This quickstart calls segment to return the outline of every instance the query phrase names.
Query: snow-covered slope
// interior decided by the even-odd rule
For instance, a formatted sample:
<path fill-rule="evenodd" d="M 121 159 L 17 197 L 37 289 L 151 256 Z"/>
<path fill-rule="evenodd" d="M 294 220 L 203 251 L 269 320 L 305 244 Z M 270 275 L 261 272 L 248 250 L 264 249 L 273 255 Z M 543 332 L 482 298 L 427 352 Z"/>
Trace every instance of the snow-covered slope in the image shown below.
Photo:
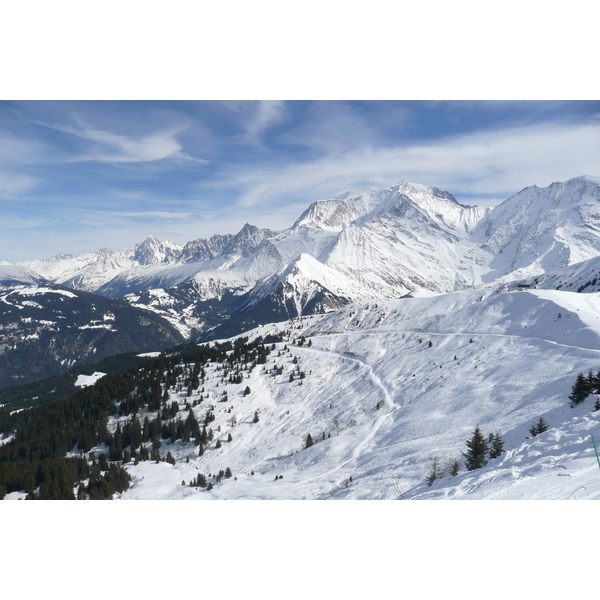
<path fill-rule="evenodd" d="M 249 332 L 249 338 L 284 333 L 285 341 L 276 343 L 265 364 L 245 373 L 242 383 L 232 383 L 224 376 L 223 365 L 208 362 L 202 388 L 189 397 L 184 392 L 170 394 L 182 404 L 202 393 L 204 401 L 193 409 L 199 421 L 212 406 L 214 439 L 199 458 L 193 442 L 161 445 L 160 453 L 174 456 L 176 464 L 145 462 L 126 465 L 134 484 L 121 498 L 249 499 L 540 498 L 600 498 L 600 480 L 590 434 L 600 439 L 600 412 L 593 412 L 592 398 L 573 410 L 567 400 L 577 373 L 600 368 L 600 297 L 557 291 L 508 292 L 483 290 L 392 300 L 358 302 L 326 315 L 297 318 L 285 323 L 266 325 Z M 465 471 L 462 454 L 476 425 L 486 434 L 499 432 L 505 443 L 505 453 L 477 471 Z M 432 455 L 445 462 L 455 458 L 463 465 L 456 476 L 445 475 L 428 486 L 426 480 Z M 234 477 L 216 482 L 210 491 L 188 485 L 200 473 L 213 475 L 229 466 Z M 550 429 L 533 438 L 528 430 L 542 416 Z M 305 448 L 308 433 L 315 445 Z"/>
<path fill-rule="evenodd" d="M 526 188 L 493 209 L 486 218 L 481 221 L 477 229 L 485 238 L 484 246 L 496 256 L 486 277 L 487 282 L 508 274 L 513 279 L 534 276 L 574 264 L 600 255 L 600 177 L 582 176 L 563 182 L 556 182 L 545 188 L 534 186 Z"/>
<path fill-rule="evenodd" d="M 49 283 L 49 281 L 35 272 L 22 266 L 15 265 L 2 261 L 0 264 L 0 286 L 28 285 L 43 284 Z"/>

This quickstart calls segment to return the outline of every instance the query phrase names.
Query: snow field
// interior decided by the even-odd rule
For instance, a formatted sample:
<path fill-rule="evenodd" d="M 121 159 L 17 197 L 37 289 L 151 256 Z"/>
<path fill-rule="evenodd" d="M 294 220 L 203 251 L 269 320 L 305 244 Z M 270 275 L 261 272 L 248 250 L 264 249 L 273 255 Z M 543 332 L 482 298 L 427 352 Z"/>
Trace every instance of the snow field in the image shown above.
<path fill-rule="evenodd" d="M 520 292 L 506 293 L 470 291 L 425 298 L 356 303 L 334 313 L 264 326 L 249 332 L 249 338 L 290 329 L 292 339 L 305 334 L 307 343 L 300 347 L 289 342 L 277 343 L 265 365 L 259 365 L 238 384 L 224 383 L 214 362 L 208 368 L 203 403 L 193 409 L 201 425 L 208 406 L 214 406 L 215 421 L 210 424 L 216 437 L 199 459 L 193 443 L 161 446 L 161 454 L 171 451 L 177 465 L 145 463 L 128 467 L 135 484 L 122 498 L 257 499 L 310 499 L 333 498 L 364 499 L 420 498 L 540 498 L 593 497 L 600 492 L 600 475 L 589 436 L 593 432 L 600 441 L 600 416 L 592 412 L 590 399 L 576 409 L 569 408 L 567 398 L 578 371 L 600 370 L 599 298 L 560 292 Z M 432 454 L 443 460 L 459 458 L 476 424 L 486 434 L 499 432 L 504 440 L 506 453 L 482 469 L 436 480 L 430 488 L 424 483 Z M 180 485 L 200 473 L 213 474 L 229 466 L 237 479 L 223 479 L 210 491 Z M 529 427 L 542 415 L 551 429 L 531 439 Z M 154 470 L 157 465 L 173 485 L 156 484 Z M 289 373 L 298 366 L 307 376 L 289 383 Z M 303 449 L 308 432 L 316 443 L 311 448 Z M 275 365 L 283 367 L 283 374 L 274 376 L 269 372 Z M 218 402 L 226 389 L 228 402 Z M 249 396 L 242 395 L 246 385 L 252 389 Z M 183 393 L 177 397 L 182 405 L 186 398 Z M 251 422 L 258 410 L 259 422 Z M 218 437 L 222 447 L 214 449 Z"/>

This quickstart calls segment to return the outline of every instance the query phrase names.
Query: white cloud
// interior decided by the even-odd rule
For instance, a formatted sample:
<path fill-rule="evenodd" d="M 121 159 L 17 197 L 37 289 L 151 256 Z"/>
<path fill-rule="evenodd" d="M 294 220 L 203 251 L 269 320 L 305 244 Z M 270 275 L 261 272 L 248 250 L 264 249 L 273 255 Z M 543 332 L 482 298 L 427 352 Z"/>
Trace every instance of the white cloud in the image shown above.
<path fill-rule="evenodd" d="M 37 180 L 31 177 L 25 175 L 0 172 L 0 196 L 8 196 L 21 194 L 29 191 L 37 185 Z"/>
<path fill-rule="evenodd" d="M 304 195 L 308 201 L 329 197 L 349 188 L 370 186 L 387 187 L 403 179 L 444 188 L 455 194 L 496 195 L 500 198 L 533 184 L 541 186 L 583 174 L 600 175 L 600 122 L 591 122 L 586 124 L 571 126 L 561 124 L 539 125 L 495 131 L 485 131 L 441 139 L 434 143 L 388 148 L 364 146 L 309 162 L 241 172 L 222 173 L 225 185 L 230 184 L 242 190 L 237 204 L 244 207 L 274 204 L 279 200 Z"/>
<path fill-rule="evenodd" d="M 260 101 L 254 117 L 246 127 L 246 133 L 247 137 L 253 140 L 257 139 L 268 129 L 283 120 L 285 108 L 285 103 L 282 101 L 266 100 L 268 101 Z"/>
<path fill-rule="evenodd" d="M 77 118 L 79 127 L 52 125 L 53 129 L 76 136 L 82 139 L 90 141 L 93 145 L 89 152 L 70 158 L 69 162 L 95 161 L 113 163 L 137 163 L 152 162 L 167 159 L 172 159 L 180 161 L 191 161 L 207 165 L 208 160 L 196 158 L 182 151 L 182 146 L 177 140 L 177 135 L 183 131 L 184 127 L 178 127 L 136 139 L 127 136 L 89 127 Z"/>
<path fill-rule="evenodd" d="M 89 154 L 78 157 L 72 160 L 83 161 L 124 162 L 143 162 L 159 160 L 169 157 L 181 151 L 181 145 L 175 140 L 175 132 L 170 132 L 148 136 L 139 140 L 133 140 L 124 136 L 98 130 L 79 130 L 72 128 L 63 128 L 63 130 L 82 138 L 96 142 L 113 150 L 109 153 L 93 151 Z"/>

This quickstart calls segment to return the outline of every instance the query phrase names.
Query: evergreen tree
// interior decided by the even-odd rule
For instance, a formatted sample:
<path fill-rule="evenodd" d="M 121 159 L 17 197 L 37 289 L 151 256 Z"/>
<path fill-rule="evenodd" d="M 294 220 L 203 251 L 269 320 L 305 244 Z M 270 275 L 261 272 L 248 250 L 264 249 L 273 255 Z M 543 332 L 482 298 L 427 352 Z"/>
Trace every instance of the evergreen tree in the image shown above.
<path fill-rule="evenodd" d="M 568 397 L 570 401 L 571 409 L 583 402 L 589 394 L 589 386 L 588 381 L 584 375 L 584 374 L 580 372 L 577 377 L 575 383 L 573 384 L 571 393 Z"/>
<path fill-rule="evenodd" d="M 307 448 L 311 447 L 314 443 L 310 433 L 306 435 L 307 436 L 305 444 L 305 448 Z"/>
<path fill-rule="evenodd" d="M 256 411 L 254 415 L 253 422 L 253 423 L 257 423 L 259 420 L 258 411 Z"/>
<path fill-rule="evenodd" d="M 458 460 L 454 459 L 451 463 L 449 468 L 449 472 L 452 477 L 456 476 L 458 473 L 460 469 L 460 464 Z"/>
<path fill-rule="evenodd" d="M 504 442 L 498 433 L 494 434 L 490 434 L 489 438 L 489 458 L 492 459 L 499 457 L 503 453 L 505 452 L 503 448 Z"/>
<path fill-rule="evenodd" d="M 244 389 L 244 393 L 243 395 L 245 396 L 250 395 L 251 391 L 249 386 L 246 386 L 245 391 Z"/>
<path fill-rule="evenodd" d="M 530 434 L 534 437 L 548 430 L 548 426 L 543 417 L 540 417 L 537 423 L 533 424 L 529 429 Z"/>
<path fill-rule="evenodd" d="M 471 471 L 480 468 L 486 464 L 486 458 L 488 451 L 488 445 L 478 426 L 474 430 L 472 437 L 466 441 L 467 449 L 468 449 L 467 453 L 463 453 L 466 459 L 465 464 L 467 470 Z"/>
<path fill-rule="evenodd" d="M 220 439 L 217 439 L 217 441 L 215 447 L 216 449 L 221 448 L 221 444 Z"/>

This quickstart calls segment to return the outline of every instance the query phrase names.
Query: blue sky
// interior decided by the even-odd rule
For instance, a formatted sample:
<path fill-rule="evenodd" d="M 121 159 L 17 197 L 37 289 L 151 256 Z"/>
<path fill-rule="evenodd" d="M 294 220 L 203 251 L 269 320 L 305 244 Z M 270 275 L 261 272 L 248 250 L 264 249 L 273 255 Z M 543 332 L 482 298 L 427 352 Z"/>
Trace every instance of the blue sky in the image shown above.
<path fill-rule="evenodd" d="M 216 233 L 235 233 L 246 222 L 273 229 L 287 228 L 312 201 L 331 197 L 351 188 L 387 187 L 404 179 L 449 190 L 463 203 L 492 206 L 528 185 L 543 185 L 583 174 L 600 176 L 600 101 L 69 101 L 38 101 L 0 101 L 0 208 L 3 227 L 0 260 L 17 261 L 50 256 L 62 252 L 77 254 L 94 251 L 103 245 L 118 251 L 151 235 L 181 243 Z"/>

